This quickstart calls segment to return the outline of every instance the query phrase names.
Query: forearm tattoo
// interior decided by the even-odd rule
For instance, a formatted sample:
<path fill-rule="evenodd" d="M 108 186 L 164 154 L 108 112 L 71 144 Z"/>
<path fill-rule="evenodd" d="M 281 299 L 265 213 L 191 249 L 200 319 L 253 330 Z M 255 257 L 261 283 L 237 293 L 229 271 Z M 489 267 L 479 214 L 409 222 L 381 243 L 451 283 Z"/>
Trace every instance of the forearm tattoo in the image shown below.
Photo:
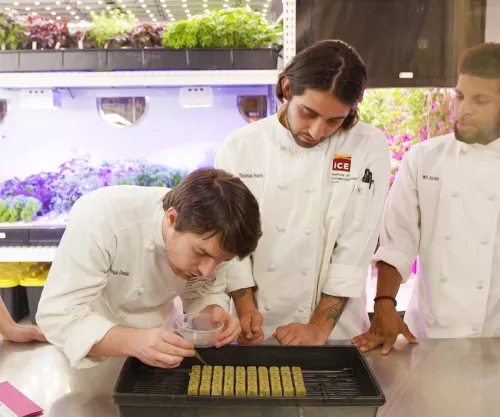
<path fill-rule="evenodd" d="M 337 322 L 342 314 L 348 301 L 348 297 L 338 297 L 330 296 L 323 294 L 321 298 L 328 298 L 332 300 L 332 304 L 324 310 L 323 314 L 326 318 L 327 321 L 332 320 L 335 322 Z"/>
<path fill-rule="evenodd" d="M 230 293 L 230 294 L 233 299 L 241 298 L 245 296 L 247 294 L 248 288 L 244 288 L 244 289 L 237 290 Z"/>

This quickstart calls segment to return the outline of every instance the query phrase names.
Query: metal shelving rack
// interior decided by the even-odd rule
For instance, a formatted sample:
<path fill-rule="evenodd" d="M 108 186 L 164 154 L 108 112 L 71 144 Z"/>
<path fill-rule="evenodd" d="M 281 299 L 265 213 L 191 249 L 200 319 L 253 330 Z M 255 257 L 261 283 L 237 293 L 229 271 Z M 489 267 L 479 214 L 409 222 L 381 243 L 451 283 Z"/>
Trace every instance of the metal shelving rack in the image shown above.
<path fill-rule="evenodd" d="M 0 88 L 10 90 L 29 88 L 83 88 L 158 87 L 204 85 L 216 86 L 239 85 L 268 85 L 271 90 L 277 81 L 279 70 L 245 70 L 223 71 L 144 71 L 122 72 L 58 72 L 48 73 L 44 72 L 26 73 L 3 73 L 0 78 Z M 47 247 L 5 246 L 0 248 L 0 262 L 50 262 L 55 258 L 57 246 Z M 295 0 L 282 0 L 283 8 L 283 23 L 284 29 L 283 40 L 284 44 L 283 57 L 284 64 L 290 61 L 296 53 L 296 11 Z"/>

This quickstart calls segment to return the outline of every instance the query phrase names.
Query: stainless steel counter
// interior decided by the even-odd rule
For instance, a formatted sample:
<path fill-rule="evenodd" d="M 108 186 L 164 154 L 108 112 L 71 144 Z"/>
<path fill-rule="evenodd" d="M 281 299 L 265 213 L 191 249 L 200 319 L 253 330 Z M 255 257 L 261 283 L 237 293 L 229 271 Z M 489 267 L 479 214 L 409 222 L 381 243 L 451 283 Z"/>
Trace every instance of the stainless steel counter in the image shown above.
<path fill-rule="evenodd" d="M 399 341 L 394 351 L 387 357 L 382 357 L 377 350 L 366 355 L 367 360 L 386 396 L 387 404 L 379 410 L 378 417 L 494 417 L 500 416 L 500 338 L 492 339 L 435 340 L 421 341 L 419 346 L 407 346 L 404 341 Z M 124 360 L 113 358 L 90 370 L 77 371 L 70 368 L 65 357 L 53 346 L 41 344 L 19 345 L 0 341 L 0 382 L 7 380 L 45 410 L 45 416 L 56 417 L 118 417 L 118 411 L 111 401 L 111 393 Z"/>

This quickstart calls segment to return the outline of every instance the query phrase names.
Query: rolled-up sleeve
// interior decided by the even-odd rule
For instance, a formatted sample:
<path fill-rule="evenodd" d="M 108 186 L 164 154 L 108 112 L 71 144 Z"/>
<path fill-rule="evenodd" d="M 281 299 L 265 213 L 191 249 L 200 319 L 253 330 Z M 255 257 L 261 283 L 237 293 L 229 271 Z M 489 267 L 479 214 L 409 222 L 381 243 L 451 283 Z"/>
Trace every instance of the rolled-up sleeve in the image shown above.
<path fill-rule="evenodd" d="M 243 288 L 251 288 L 255 286 L 255 281 L 253 276 L 251 255 L 242 260 L 236 259 L 232 260 L 224 270 L 225 278 L 227 282 L 227 291 L 230 292 L 236 291 Z M 227 139 L 217 153 L 215 159 L 215 168 L 224 170 L 234 175 L 236 175 L 234 167 L 234 160 L 229 139 Z"/>
<path fill-rule="evenodd" d="M 382 261 L 396 268 L 405 282 L 410 278 L 412 271 L 412 266 L 418 254 L 420 238 L 420 211 L 418 202 L 417 181 L 418 154 L 416 147 L 404 155 L 395 181 L 388 196 L 382 220 L 380 231 L 380 245 L 373 259 L 374 263 Z"/>
<path fill-rule="evenodd" d="M 385 135 L 381 132 L 373 138 L 373 147 L 366 160 L 362 172 L 368 168 L 371 172 L 375 186 L 364 190 L 364 198 L 360 198 L 355 191 L 350 201 L 336 240 L 334 245 L 326 280 L 321 292 L 328 295 L 355 298 L 361 296 L 366 283 L 367 271 L 374 253 L 379 235 L 380 222 L 384 205 L 389 187 L 391 171 L 390 166 L 390 154 Z"/>
<path fill-rule="evenodd" d="M 110 254 L 98 231 L 90 225 L 85 210 L 84 203 L 79 201 L 74 206 L 70 214 L 68 223 L 50 270 L 39 304 L 36 319 L 41 330 L 46 336 L 49 342 L 62 349 L 68 358 L 72 368 L 86 368 L 91 367 L 101 362 L 105 358 L 92 358 L 86 357 L 91 348 L 102 339 L 115 324 L 103 316 L 92 310 L 92 304 L 100 294 L 107 282 L 107 273 L 110 263 Z"/>

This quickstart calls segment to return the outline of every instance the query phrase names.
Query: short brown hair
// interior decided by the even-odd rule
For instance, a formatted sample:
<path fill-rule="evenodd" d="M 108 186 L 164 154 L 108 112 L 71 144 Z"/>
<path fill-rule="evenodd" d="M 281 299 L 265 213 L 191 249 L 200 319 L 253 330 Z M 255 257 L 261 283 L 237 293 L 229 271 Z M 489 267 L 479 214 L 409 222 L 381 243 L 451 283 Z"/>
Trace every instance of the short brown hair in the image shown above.
<path fill-rule="evenodd" d="M 357 105 L 361 102 L 367 83 L 367 72 L 365 64 L 361 57 L 353 47 L 340 40 L 324 40 L 315 43 L 297 54 L 281 73 L 276 88 L 276 95 L 282 103 L 284 99 L 282 87 L 282 81 L 285 77 L 289 79 L 291 87 L 291 96 L 302 95 L 306 89 L 311 89 L 324 92 L 329 91 L 340 100 L 353 108 L 341 126 L 342 130 L 348 130 L 358 122 Z"/>
<path fill-rule="evenodd" d="M 211 168 L 203 168 L 194 171 L 187 175 L 179 184 L 166 194 L 163 200 L 163 207 L 165 211 L 172 206 L 178 213 L 174 229 L 179 232 L 188 232 L 200 235 L 208 233 L 220 236 L 220 245 L 222 249 L 243 259 L 255 251 L 258 241 L 262 235 L 260 214 L 258 202 L 246 185 L 238 178 L 223 170 Z"/>
<path fill-rule="evenodd" d="M 483 43 L 472 47 L 464 51 L 461 56 L 458 65 L 458 74 L 469 75 L 484 78 L 500 78 L 500 43 L 488 42 L 490 43 Z"/>

